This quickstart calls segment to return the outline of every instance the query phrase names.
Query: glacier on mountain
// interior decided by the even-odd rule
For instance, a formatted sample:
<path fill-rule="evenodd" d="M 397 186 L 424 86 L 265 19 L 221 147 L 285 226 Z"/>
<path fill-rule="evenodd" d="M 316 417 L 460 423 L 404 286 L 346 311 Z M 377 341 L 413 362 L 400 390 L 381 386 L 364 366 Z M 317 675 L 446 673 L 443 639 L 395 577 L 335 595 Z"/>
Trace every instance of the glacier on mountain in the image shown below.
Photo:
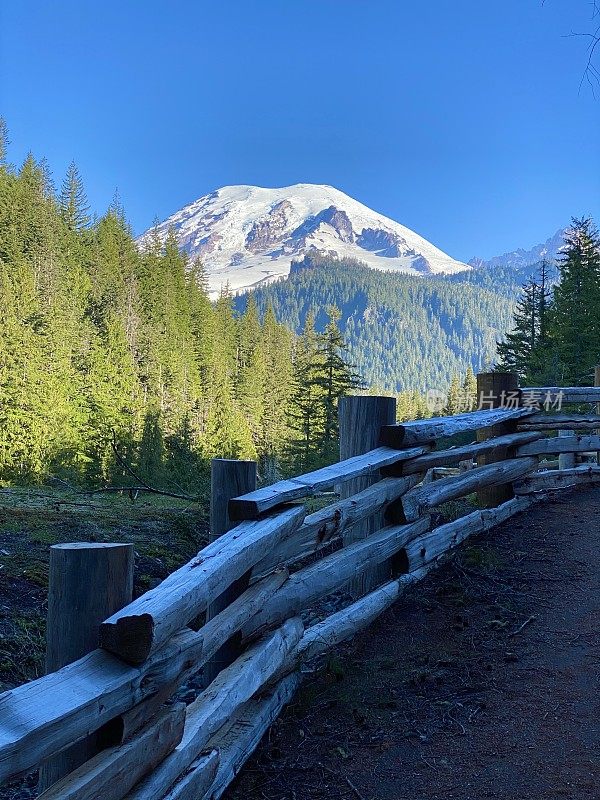
<path fill-rule="evenodd" d="M 171 216 L 155 229 L 162 241 L 172 228 L 180 246 L 192 258 L 200 257 L 205 267 L 211 292 L 216 293 L 227 283 L 234 291 L 251 288 L 289 274 L 292 262 L 312 253 L 359 260 L 376 269 L 422 275 L 431 275 L 468 270 L 470 266 L 454 259 L 408 228 L 378 213 L 330 185 L 298 184 L 288 187 L 271 189 L 245 185 L 224 187 L 200 198 Z M 138 240 L 142 248 L 150 239 L 153 231 L 148 231 Z"/>

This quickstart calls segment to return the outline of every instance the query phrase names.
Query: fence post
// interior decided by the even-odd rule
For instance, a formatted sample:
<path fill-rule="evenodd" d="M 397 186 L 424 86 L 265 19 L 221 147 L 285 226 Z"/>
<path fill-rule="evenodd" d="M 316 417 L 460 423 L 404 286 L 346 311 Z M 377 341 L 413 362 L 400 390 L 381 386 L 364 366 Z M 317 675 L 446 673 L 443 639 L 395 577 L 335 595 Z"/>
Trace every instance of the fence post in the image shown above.
<path fill-rule="evenodd" d="M 517 374 L 493 372 L 477 374 L 477 396 L 481 409 L 496 408 L 511 402 L 519 391 Z M 514 494 L 512 483 L 496 486 L 486 487 L 477 491 L 479 503 L 483 508 L 490 508 L 495 507 L 513 498 Z M 494 437 L 516 432 L 517 428 L 517 420 L 503 422 L 489 428 L 478 430 L 476 434 L 477 441 L 481 442 Z M 507 459 L 509 449 L 500 447 L 491 453 L 478 456 L 477 462 L 479 466 Z M 518 406 L 522 403 L 519 393 L 518 398 Z"/>
<path fill-rule="evenodd" d="M 361 455 L 378 446 L 382 426 L 396 423 L 396 397 L 359 395 L 342 397 L 339 402 L 340 460 L 344 460 L 357 455 Z M 364 574 L 351 582 L 349 589 L 356 596 L 361 595 L 387 578 L 390 572 L 390 566 L 383 564 L 368 574 Z M 344 545 L 364 539 L 383 525 L 383 512 L 351 528 L 344 536 Z M 355 478 L 343 483 L 340 490 L 341 497 L 346 498 L 361 491 L 376 482 L 379 478 L 376 476 Z"/>
<path fill-rule="evenodd" d="M 576 455 L 573 451 L 572 453 L 560 453 L 558 457 L 559 467 L 560 470 L 572 468 L 576 466 Z M 559 438 L 575 436 L 576 432 L 575 430 L 559 430 L 558 433 Z"/>
<path fill-rule="evenodd" d="M 85 655 L 98 647 L 98 630 L 101 622 L 132 601 L 133 585 L 134 551 L 132 544 L 99 543 L 69 543 L 55 545 L 50 548 L 48 601 L 46 644 L 46 673 L 53 672 Z M 99 747 L 96 733 L 82 740 L 44 762 L 40 767 L 39 792 L 43 791 L 65 775 L 71 772 L 98 752 Z"/>
<path fill-rule="evenodd" d="M 257 462 L 231 459 L 212 459 L 211 464 L 211 485 L 209 542 L 214 541 L 237 524 L 230 521 L 228 511 L 228 504 L 230 499 L 255 490 L 257 482 Z M 229 665 L 239 655 L 239 644 L 237 635 L 224 645 L 204 667 L 203 677 L 205 685 L 211 682 L 221 669 Z M 248 587 L 251 570 L 224 591 L 207 609 L 207 619 L 211 619 L 241 594 Z"/>
<path fill-rule="evenodd" d="M 594 386 L 596 387 L 600 387 L 600 365 L 595 365 Z M 596 413 L 600 416 L 600 402 L 598 402 L 596 406 Z M 600 450 L 597 454 L 597 461 L 600 465 Z M 597 429 L 596 434 L 600 433 Z"/>

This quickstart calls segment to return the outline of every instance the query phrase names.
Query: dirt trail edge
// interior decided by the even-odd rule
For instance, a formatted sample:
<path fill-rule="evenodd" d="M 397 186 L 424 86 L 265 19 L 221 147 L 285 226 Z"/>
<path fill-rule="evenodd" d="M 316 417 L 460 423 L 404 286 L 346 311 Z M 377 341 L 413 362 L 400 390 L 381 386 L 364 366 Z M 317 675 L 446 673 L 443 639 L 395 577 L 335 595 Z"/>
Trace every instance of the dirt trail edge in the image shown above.
<path fill-rule="evenodd" d="M 600 796 L 600 490 L 576 491 L 513 519 L 490 534 L 474 538 L 351 644 L 331 655 L 325 669 L 307 679 L 297 698 L 270 732 L 226 796 L 227 800 L 258 798 L 266 800 L 474 800 L 496 798 L 515 800 L 567 797 L 573 800 Z"/>

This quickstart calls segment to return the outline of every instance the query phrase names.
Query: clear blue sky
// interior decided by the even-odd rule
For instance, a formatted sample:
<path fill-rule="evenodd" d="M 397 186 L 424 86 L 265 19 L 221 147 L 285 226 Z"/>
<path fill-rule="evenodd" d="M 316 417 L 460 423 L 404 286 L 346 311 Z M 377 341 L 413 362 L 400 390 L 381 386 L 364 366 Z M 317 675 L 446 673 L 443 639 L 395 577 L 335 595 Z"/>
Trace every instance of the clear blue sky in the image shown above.
<path fill-rule="evenodd" d="M 48 159 L 58 184 L 71 158 L 78 162 L 93 209 L 102 213 L 117 188 L 136 233 L 216 187 L 240 183 L 277 187 L 300 182 L 329 183 L 421 233 L 455 257 L 488 256 L 544 240 L 573 215 L 592 214 L 600 221 L 600 89 L 579 88 L 586 61 L 586 40 L 567 34 L 592 29 L 589 0 L 418 0 L 122 0 L 3 0 L 0 13 L 0 108 L 10 128 L 12 161 L 20 162 L 29 150 Z"/>

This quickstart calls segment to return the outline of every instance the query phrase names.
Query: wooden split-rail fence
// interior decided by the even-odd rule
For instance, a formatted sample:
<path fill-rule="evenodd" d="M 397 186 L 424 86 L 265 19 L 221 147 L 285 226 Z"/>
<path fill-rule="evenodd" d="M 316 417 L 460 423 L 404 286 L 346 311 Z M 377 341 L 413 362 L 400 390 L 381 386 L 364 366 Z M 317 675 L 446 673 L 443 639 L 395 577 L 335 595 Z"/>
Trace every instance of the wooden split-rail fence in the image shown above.
<path fill-rule="evenodd" d="M 0 695 L 0 784 L 40 766 L 41 800 L 195 800 L 219 798 L 300 683 L 303 666 L 373 622 L 448 551 L 473 534 L 485 532 L 559 489 L 599 482 L 600 415 L 568 412 L 573 404 L 600 403 L 600 387 L 518 390 L 514 376 L 491 373 L 478 376 L 478 391 L 493 407 L 458 415 L 396 424 L 394 399 L 364 396 L 344 398 L 340 403 L 341 462 L 258 490 L 253 462 L 214 461 L 210 543 L 191 561 L 131 603 L 131 546 L 56 546 L 51 555 L 48 639 L 48 675 Z M 436 524 L 435 508 L 477 492 L 480 507 L 450 522 Z M 189 705 L 171 701 L 174 694 L 203 670 L 205 687 Z M 340 498 L 314 513 L 306 513 L 305 499 L 336 486 Z M 319 602 L 342 588 L 349 602 L 334 613 L 319 617 Z M 548 414 L 536 405 L 547 392 L 561 393 L 562 412 Z M 448 448 L 446 436 L 477 434 L 473 443 Z M 320 621 L 304 626 L 307 610 Z M 559 469 L 547 458 L 559 455 Z"/>

